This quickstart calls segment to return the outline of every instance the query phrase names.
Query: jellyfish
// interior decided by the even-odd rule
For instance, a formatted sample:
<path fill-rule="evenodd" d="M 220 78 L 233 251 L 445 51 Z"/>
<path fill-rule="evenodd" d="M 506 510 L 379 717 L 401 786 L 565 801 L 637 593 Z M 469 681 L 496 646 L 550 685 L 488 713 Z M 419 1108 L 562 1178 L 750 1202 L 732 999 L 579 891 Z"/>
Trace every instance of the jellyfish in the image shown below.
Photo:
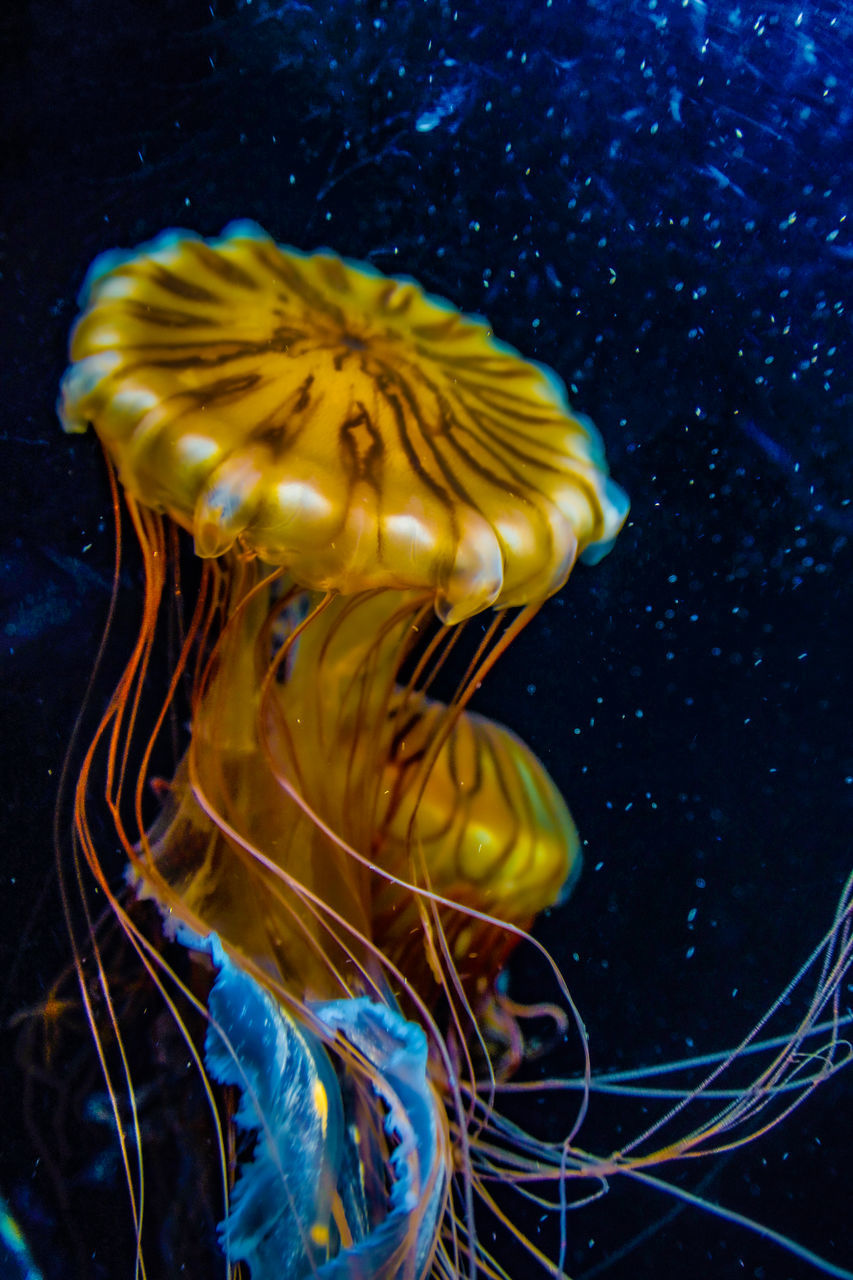
<path fill-rule="evenodd" d="M 278 246 L 255 224 L 236 222 L 215 241 L 173 231 L 129 253 L 102 254 L 86 277 L 58 409 L 65 430 L 96 429 L 140 547 L 145 580 L 140 635 L 83 760 L 73 799 L 79 882 L 86 870 L 157 989 L 207 1093 L 217 1137 L 224 1212 L 217 1230 L 228 1270 L 247 1262 L 252 1275 L 405 1277 L 506 1274 L 477 1229 L 478 1213 L 509 1230 L 546 1274 L 564 1275 L 568 1213 L 618 1174 L 666 1188 L 655 1168 L 748 1142 L 810 1091 L 832 1063 L 804 1075 L 799 1055 L 836 990 L 846 954 L 846 906 L 813 962 L 823 965 L 805 1021 L 745 1087 L 718 1087 L 752 1041 L 706 1066 L 706 1077 L 617 1150 L 598 1157 L 578 1145 L 593 1080 L 583 1026 L 561 972 L 528 931 L 538 914 L 564 898 L 580 868 L 579 839 L 566 805 L 540 761 L 512 731 L 471 709 L 476 690 L 543 601 L 563 586 L 578 557 L 595 564 L 610 548 L 629 511 L 592 424 L 571 408 L 558 376 L 494 338 L 486 322 L 363 264 Z M 544 1008 L 562 1036 L 573 1018 L 585 1066 L 579 1079 L 535 1086 L 579 1091 L 575 1119 L 559 1142 L 532 1136 L 502 1113 L 497 1101 L 534 1086 L 511 1078 L 528 1053 L 523 1010 L 505 998 L 500 974 L 516 946 L 531 947 L 548 970 L 558 1001 Z M 145 1272 L 143 1132 L 118 1008 L 94 927 L 86 940 L 72 933 L 84 1005 L 97 1042 L 129 1187 L 138 1271 Z M 495 1188 L 507 1187 L 554 1216 L 559 1245 L 552 1255 L 518 1229 Z M 128 868 L 121 888 L 105 872 L 91 803 L 99 771 L 113 829 Z M 191 969 L 178 974 L 133 907 L 149 903 Z M 163 637 L 173 653 L 160 700 L 149 708 Z M 86 977 L 90 954 L 103 992 L 98 1013 Z M 697 1123 L 691 1108 L 705 1097 L 725 1099 Z M 174 765 L 162 776 L 163 741 L 175 738 Z M 118 1050 L 108 1064 L 100 1028 L 105 1020 Z M 180 530 L 190 536 L 199 568 L 195 582 Z"/>
<path fill-rule="evenodd" d="M 476 1118 L 477 1072 L 492 1078 L 522 1053 L 516 1020 L 501 1006 L 496 984 L 507 955 L 539 912 L 564 894 L 579 865 L 579 839 L 564 801 L 535 755 L 510 731 L 469 709 L 472 693 L 539 604 L 562 586 L 579 555 L 593 562 L 607 552 L 628 512 L 591 423 L 570 409 L 560 379 L 495 339 L 484 320 L 465 316 L 412 283 L 333 256 L 281 248 L 255 225 L 237 222 L 213 242 L 172 231 L 131 254 L 104 254 L 86 278 L 58 410 L 66 431 L 95 427 L 120 483 L 144 557 L 145 596 L 141 637 L 84 764 L 75 802 L 79 847 L 149 967 L 157 964 L 103 875 L 87 812 L 93 762 L 106 751 L 110 805 L 136 897 L 155 901 L 172 935 L 212 963 L 205 1062 L 212 1078 L 244 1090 L 235 1124 L 257 1132 L 258 1153 L 237 1178 L 220 1234 L 231 1262 L 248 1261 L 258 1280 L 281 1258 L 278 1233 L 299 1241 L 284 1273 L 415 1275 L 475 1270 L 479 1253 L 465 1189 L 469 1221 L 446 1230 L 453 1169 Z M 160 614 L 181 588 L 173 528 L 187 529 L 204 567 L 172 677 L 131 788 L 125 773 Z M 190 736 L 153 824 L 143 818 L 145 778 L 180 684 L 190 674 Z M 294 1189 L 296 1149 L 313 1153 L 313 1180 L 302 1205 Z M 283 1075 L 298 1081 L 279 1120 L 271 1119 L 273 1082 Z M 444 671 L 452 671 L 449 696 L 437 697 Z M 466 623 L 473 650 L 460 658 Z"/>

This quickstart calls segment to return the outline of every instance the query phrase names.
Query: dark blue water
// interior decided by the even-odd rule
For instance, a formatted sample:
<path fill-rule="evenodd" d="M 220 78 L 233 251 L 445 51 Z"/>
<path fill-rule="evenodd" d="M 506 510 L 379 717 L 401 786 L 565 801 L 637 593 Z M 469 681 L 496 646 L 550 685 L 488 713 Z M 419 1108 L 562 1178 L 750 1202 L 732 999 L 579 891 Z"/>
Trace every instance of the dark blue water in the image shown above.
<path fill-rule="evenodd" d="M 4 175 L 3 464 L 3 928 L 4 1018 L 37 1001 L 69 956 L 52 874 L 51 809 L 66 744 L 105 618 L 112 575 L 112 527 L 105 475 L 94 439 L 62 437 L 52 410 L 76 294 L 89 261 L 105 247 L 132 245 L 173 224 L 215 235 L 232 217 L 254 217 L 279 240 L 307 249 L 322 245 L 417 279 L 463 308 L 487 314 L 499 336 L 557 369 L 604 435 L 613 473 L 633 499 L 631 519 L 610 559 L 576 575 L 490 679 L 479 706 L 514 726 L 541 755 L 567 797 L 588 848 L 584 875 L 571 901 L 539 930 L 564 968 L 587 1024 L 596 1067 L 620 1069 L 734 1046 L 777 995 L 827 927 L 852 860 L 853 756 L 850 743 L 853 498 L 851 397 L 853 286 L 853 13 L 840 4 L 564 3 L 147 3 L 20 4 L 3 16 Z M 683 1184 L 800 1242 L 841 1267 L 853 1268 L 849 1202 L 850 1081 L 843 1071 L 779 1130 L 743 1152 L 685 1171 Z M 568 1270 L 571 1275 L 803 1278 L 819 1273 L 755 1234 L 638 1186 L 616 1184 L 595 1206 L 570 1216 Z M 10 1073 L 8 1139 L 0 1144 L 0 1184 L 28 1225 L 44 1270 L 74 1274 L 61 1214 L 40 1180 Z M 617 1148 L 647 1117 L 598 1099 L 583 1138 L 598 1151 Z M 121 1177 L 108 1160 L 92 1174 L 92 1239 L 104 1238 L 96 1217 Z M 135 570 L 127 568 L 117 629 L 131 642 Z M 520 999 L 530 978 L 522 959 L 511 980 Z"/>

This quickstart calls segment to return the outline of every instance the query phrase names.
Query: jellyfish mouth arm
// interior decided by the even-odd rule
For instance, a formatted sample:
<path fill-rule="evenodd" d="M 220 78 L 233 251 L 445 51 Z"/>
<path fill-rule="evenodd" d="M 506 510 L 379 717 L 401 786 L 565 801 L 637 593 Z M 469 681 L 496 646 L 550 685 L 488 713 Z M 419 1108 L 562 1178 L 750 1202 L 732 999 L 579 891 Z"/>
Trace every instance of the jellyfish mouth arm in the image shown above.
<path fill-rule="evenodd" d="M 436 1247 L 438 1230 L 448 1196 L 447 1171 L 450 1159 L 447 1121 L 443 1106 L 429 1081 L 427 1042 L 424 1030 L 384 1005 L 361 999 L 338 1001 L 313 1006 L 314 1014 L 334 1033 L 344 1038 L 360 1053 L 373 1070 L 373 1087 L 387 1108 L 385 1128 L 396 1141 L 390 1160 L 393 1179 L 387 1217 L 365 1240 L 354 1246 L 354 1260 L 370 1268 L 369 1275 L 382 1276 L 382 1260 L 399 1255 L 402 1247 L 413 1257 L 415 1277 L 426 1276 Z M 323 1275 L 339 1275 L 332 1263 Z"/>
<path fill-rule="evenodd" d="M 428 1077 L 427 1039 L 423 1030 L 386 1005 L 361 998 L 312 1005 L 313 1021 L 332 1047 L 346 1045 L 349 1070 L 358 1063 L 385 1109 L 385 1128 L 392 1145 L 389 1163 L 392 1187 L 383 1219 L 365 1232 L 366 1213 L 356 1212 L 349 1224 L 340 1219 L 343 1202 L 355 1203 L 364 1192 L 343 1184 L 342 1146 L 351 1140 L 345 1130 L 340 1088 L 319 1035 L 296 1023 L 277 1001 L 227 955 L 215 933 L 203 939 L 185 932 L 182 942 L 209 953 L 218 971 L 210 996 L 205 1055 L 209 1072 L 219 1083 L 236 1085 L 242 1093 L 235 1123 L 259 1136 L 252 1157 L 241 1165 L 226 1217 L 220 1225 L 219 1238 L 230 1260 L 248 1262 L 259 1280 L 300 1276 L 308 1269 L 327 1280 L 366 1273 L 374 1277 L 425 1276 L 431 1263 L 448 1194 L 449 1147 L 446 1116 Z"/>
<path fill-rule="evenodd" d="M 229 957 L 215 933 L 201 939 L 185 934 L 182 941 L 209 954 L 218 972 L 209 996 L 205 1056 L 208 1069 L 217 1083 L 238 1086 L 242 1097 L 234 1119 L 238 1128 L 258 1134 L 251 1158 L 241 1164 L 226 1215 L 217 1232 L 229 1262 L 247 1261 L 258 1280 L 279 1276 L 292 1277 L 315 1271 L 329 1256 L 332 1208 L 339 1174 L 343 1136 L 343 1110 L 337 1081 L 329 1061 L 316 1037 L 296 1023 L 267 991 Z"/>

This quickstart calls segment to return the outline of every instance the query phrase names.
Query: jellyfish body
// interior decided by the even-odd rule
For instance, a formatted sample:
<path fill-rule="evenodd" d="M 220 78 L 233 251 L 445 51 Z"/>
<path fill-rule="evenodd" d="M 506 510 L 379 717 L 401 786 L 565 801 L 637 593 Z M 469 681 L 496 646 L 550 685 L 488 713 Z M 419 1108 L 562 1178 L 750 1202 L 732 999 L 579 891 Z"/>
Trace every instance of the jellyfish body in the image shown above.
<path fill-rule="evenodd" d="M 570 409 L 560 379 L 494 339 L 484 320 L 463 316 L 414 284 L 335 257 L 280 248 L 253 224 L 238 223 L 213 242 L 173 231 L 132 254 L 103 255 L 86 280 L 58 411 L 67 430 L 95 427 L 124 487 L 146 568 L 145 625 L 121 691 L 99 732 L 125 760 L 137 704 L 168 579 L 163 513 L 191 533 L 205 566 L 200 596 L 154 737 L 176 695 L 179 674 L 193 666 L 190 739 L 155 825 L 146 827 L 136 786 L 136 836 L 124 831 L 119 798 L 111 802 L 137 891 L 198 937 L 216 936 L 217 976 L 209 1002 L 208 1068 L 217 1081 L 245 1085 L 236 1124 L 255 1128 L 272 1153 L 252 1185 L 244 1167 L 223 1227 L 234 1257 L 265 1274 L 282 1221 L 300 1243 L 284 1274 L 417 1276 L 433 1265 L 441 1275 L 480 1255 L 472 1220 L 441 1239 L 441 1217 L 457 1160 L 471 1214 L 468 1132 L 478 1096 L 474 1059 L 490 1058 L 482 1024 L 496 1004 L 495 983 L 508 952 L 537 913 L 557 900 L 579 867 L 579 842 L 568 810 L 541 764 L 514 734 L 467 709 L 478 683 L 540 602 L 563 584 L 580 552 L 593 561 L 607 551 L 627 513 L 627 500 L 609 477 L 595 428 Z M 342 1164 L 366 1162 L 344 1139 L 341 1118 L 348 1104 L 367 1119 L 374 1181 L 392 1188 L 370 1228 Z M 443 701 L 435 695 L 464 622 L 485 609 L 525 606 L 513 620 L 496 613 Z M 267 1182 L 277 1172 L 286 1197 L 299 1142 L 314 1156 L 312 1174 L 278 1219 L 269 1206 Z M 305 1132 L 279 1111 L 277 1053 L 289 1056 L 294 1087 L 307 1106 Z M 103 881 L 85 818 L 88 764 L 78 788 L 77 831 L 95 874 Z"/>

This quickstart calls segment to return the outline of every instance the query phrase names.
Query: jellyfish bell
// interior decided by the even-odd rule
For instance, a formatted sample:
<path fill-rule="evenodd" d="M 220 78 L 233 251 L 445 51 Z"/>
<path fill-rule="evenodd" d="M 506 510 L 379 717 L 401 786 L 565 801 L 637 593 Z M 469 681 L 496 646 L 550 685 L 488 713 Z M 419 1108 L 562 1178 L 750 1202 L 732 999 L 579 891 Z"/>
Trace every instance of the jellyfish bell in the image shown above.
<path fill-rule="evenodd" d="M 607 475 L 600 442 L 589 421 L 572 412 L 558 377 L 494 339 L 485 321 L 463 315 L 408 280 L 392 279 L 327 252 L 308 254 L 279 247 L 254 224 L 236 223 L 213 243 L 172 231 L 134 253 L 97 262 L 84 286 L 58 411 L 67 431 L 95 425 L 129 494 L 192 531 L 199 555 L 214 557 L 236 545 L 270 564 L 286 566 L 300 585 L 322 591 L 419 588 L 432 592 L 442 620 L 453 623 L 490 606 L 515 605 L 545 597 L 562 586 L 578 553 L 610 545 L 627 512 L 627 499 Z"/>
<path fill-rule="evenodd" d="M 557 376 L 494 339 L 485 321 L 460 314 L 416 285 L 328 254 L 282 249 L 253 224 L 237 223 L 214 242 L 172 231 L 131 254 L 105 254 L 86 279 L 58 410 L 70 432 L 93 425 L 118 473 L 144 556 L 145 594 L 142 634 L 89 753 L 77 788 L 76 825 L 80 848 L 147 965 L 156 965 L 104 876 L 86 812 L 94 759 L 106 752 L 109 804 L 138 895 L 153 898 L 179 937 L 217 938 L 220 975 L 233 965 L 278 1011 L 266 1039 L 294 1048 L 308 1076 L 326 1045 L 360 1108 L 371 1095 L 393 1121 L 393 1134 L 358 1152 L 360 1164 L 385 1161 L 393 1188 L 406 1184 L 394 1154 L 408 1145 L 428 1173 L 413 1180 L 427 1194 L 400 1192 L 420 1225 L 408 1223 L 376 1275 L 421 1274 L 436 1255 L 440 1274 L 479 1256 L 471 1213 L 467 1127 L 477 1111 L 476 1042 L 489 1061 L 481 1020 L 497 1001 L 496 979 L 508 953 L 537 913 L 558 899 L 579 865 L 578 838 L 566 806 L 543 767 L 514 734 L 468 709 L 475 688 L 538 605 L 563 584 L 579 554 L 593 561 L 607 551 L 627 513 L 627 499 L 609 477 L 595 428 L 571 410 Z M 133 784 L 126 771 L 164 601 L 176 599 L 174 550 L 162 516 L 190 532 L 204 564 L 198 598 Z M 190 736 L 155 824 L 145 822 L 141 797 L 156 745 L 190 671 Z M 442 1091 L 466 1189 L 466 1222 L 436 1244 L 448 1182 L 422 1144 L 444 1130 L 437 1090 Z M 325 1240 L 328 1263 L 371 1238 L 333 1172 L 337 1155 L 320 1145 L 318 1194 L 337 1203 L 336 1242 Z M 207 1067 L 217 1079 L 256 1090 L 230 1003 L 205 1011 L 222 1033 Z M 429 1064 L 404 1067 L 415 1121 L 395 1109 L 398 1041 L 409 1044 L 415 1023 L 427 1034 Z M 498 611 L 473 642 L 444 701 L 435 694 L 451 668 L 461 624 L 490 608 Z M 282 1150 L 292 1151 L 295 1131 L 284 1128 Z M 377 1217 L 392 1221 L 394 1195 Z M 223 1043 L 235 1070 L 221 1065 Z M 305 1246 L 309 1268 L 322 1260 Z"/>

